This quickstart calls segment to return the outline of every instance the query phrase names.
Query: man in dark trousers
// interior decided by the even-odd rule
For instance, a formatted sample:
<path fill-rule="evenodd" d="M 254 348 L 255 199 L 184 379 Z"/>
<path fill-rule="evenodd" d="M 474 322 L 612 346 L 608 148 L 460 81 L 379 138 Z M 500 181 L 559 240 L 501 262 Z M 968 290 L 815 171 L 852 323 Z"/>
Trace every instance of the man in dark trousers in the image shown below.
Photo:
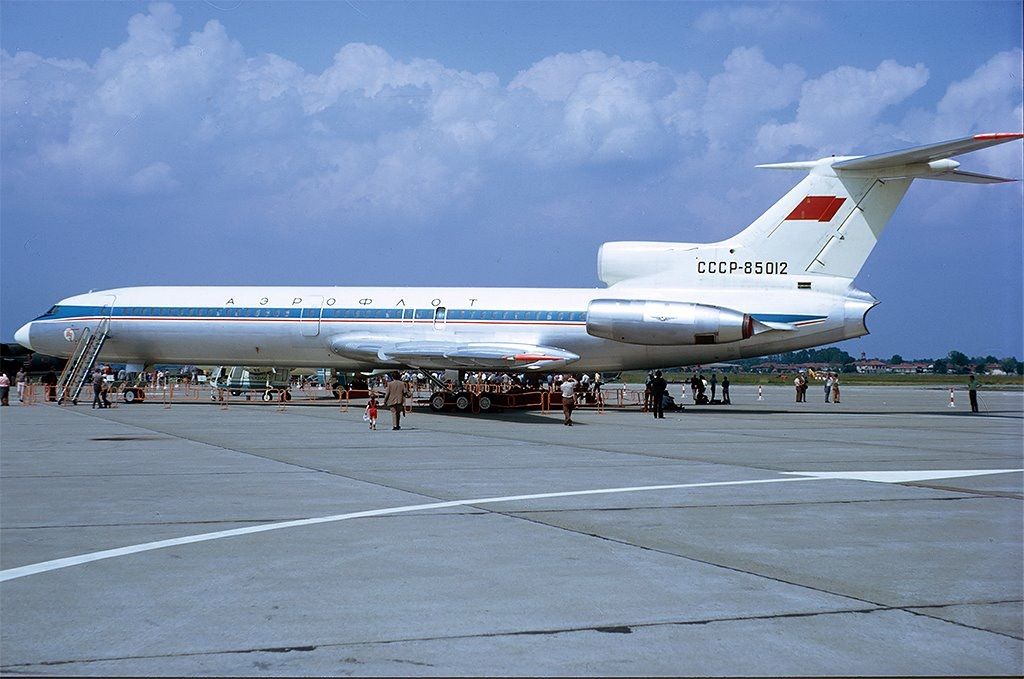
<path fill-rule="evenodd" d="M 96 368 L 92 376 L 92 386 L 94 393 L 94 398 L 92 404 L 92 409 L 109 407 L 103 403 L 102 392 L 104 384 L 104 377 L 102 371 L 98 368 Z"/>
<path fill-rule="evenodd" d="M 654 376 L 650 383 L 650 387 L 654 416 L 656 418 L 664 418 L 663 401 L 667 387 L 667 382 L 662 376 L 661 370 L 655 372 Z"/>
<path fill-rule="evenodd" d="M 716 397 L 716 393 L 718 382 L 716 373 L 712 373 L 710 381 L 710 386 L 711 394 L 710 398 L 713 402 Z"/>
<path fill-rule="evenodd" d="M 972 373 L 969 378 L 968 385 L 969 399 L 972 412 L 977 413 L 979 410 L 977 396 L 977 391 L 979 384 L 976 376 Z"/>
<path fill-rule="evenodd" d="M 730 382 L 727 375 L 724 375 L 722 383 L 722 404 L 731 404 L 729 388 L 730 386 Z"/>

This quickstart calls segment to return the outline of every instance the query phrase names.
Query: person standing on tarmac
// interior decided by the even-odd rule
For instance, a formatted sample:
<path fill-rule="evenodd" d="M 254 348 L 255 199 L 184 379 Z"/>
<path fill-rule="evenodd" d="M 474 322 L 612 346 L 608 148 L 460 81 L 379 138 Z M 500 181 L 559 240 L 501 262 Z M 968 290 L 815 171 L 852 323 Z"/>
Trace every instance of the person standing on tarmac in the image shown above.
<path fill-rule="evenodd" d="M 26 371 L 22 368 L 16 373 L 16 385 L 19 402 L 24 402 L 24 394 L 28 380 Z"/>
<path fill-rule="evenodd" d="M 401 430 L 400 421 L 404 406 L 405 398 L 410 395 L 407 384 L 399 378 L 397 371 L 388 383 L 385 391 L 384 406 L 392 410 L 393 418 L 393 430 Z"/>
<path fill-rule="evenodd" d="M 572 412 L 575 406 L 575 393 L 576 381 L 572 375 L 567 375 L 561 384 L 562 403 L 564 418 L 564 425 L 569 426 L 573 426 L 572 417 Z"/>
<path fill-rule="evenodd" d="M 979 412 L 977 396 L 977 391 L 980 386 L 975 374 L 971 373 L 968 382 L 969 399 L 971 408 L 971 412 L 975 413 Z"/>
<path fill-rule="evenodd" d="M 728 376 L 724 374 L 722 384 L 722 404 L 731 404 L 729 386 L 730 388 L 730 382 Z"/>
<path fill-rule="evenodd" d="M 94 398 L 92 404 L 92 408 L 105 408 L 103 397 L 104 377 L 102 371 L 98 368 L 93 372 L 92 379 L 92 386 L 94 393 Z"/>
<path fill-rule="evenodd" d="M 664 399 L 667 388 L 667 382 L 662 376 L 661 370 L 655 372 L 653 377 L 650 382 L 650 387 L 653 409 L 654 418 L 659 419 L 664 419 Z"/>
<path fill-rule="evenodd" d="M 712 373 L 710 381 L 710 390 L 711 394 L 710 398 L 713 402 L 715 400 L 718 383 L 718 381 L 716 373 Z"/>
<path fill-rule="evenodd" d="M 652 398 L 652 389 L 651 387 L 654 376 L 654 372 L 649 372 L 645 382 L 644 403 L 641 412 L 646 412 L 653 407 Z"/>

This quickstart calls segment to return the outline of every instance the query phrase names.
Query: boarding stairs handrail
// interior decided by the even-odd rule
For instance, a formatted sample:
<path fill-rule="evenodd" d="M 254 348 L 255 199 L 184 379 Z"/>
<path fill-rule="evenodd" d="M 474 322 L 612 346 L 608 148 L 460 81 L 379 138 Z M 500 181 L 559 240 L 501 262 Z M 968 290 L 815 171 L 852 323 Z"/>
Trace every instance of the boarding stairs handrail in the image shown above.
<path fill-rule="evenodd" d="M 67 399 L 77 404 L 78 397 L 86 381 L 108 336 L 109 328 L 109 318 L 102 318 L 94 330 L 85 329 L 72 357 L 62 373 L 57 385 L 58 403 L 62 403 Z"/>

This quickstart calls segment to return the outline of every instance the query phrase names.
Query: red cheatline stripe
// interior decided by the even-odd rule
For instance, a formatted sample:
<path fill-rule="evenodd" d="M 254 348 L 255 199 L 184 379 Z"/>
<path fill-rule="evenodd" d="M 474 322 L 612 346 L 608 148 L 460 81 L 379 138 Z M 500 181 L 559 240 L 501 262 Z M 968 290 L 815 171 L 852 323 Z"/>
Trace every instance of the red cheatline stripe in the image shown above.
<path fill-rule="evenodd" d="M 839 207 L 846 199 L 835 196 L 807 196 L 802 200 L 786 218 L 786 220 L 806 220 L 829 221 Z M 826 219 L 821 219 L 832 207 L 835 203 L 835 208 Z"/>
<path fill-rule="evenodd" d="M 972 137 L 976 140 L 984 140 L 1005 139 L 1024 138 L 1024 133 L 988 133 L 984 134 L 977 134 Z"/>

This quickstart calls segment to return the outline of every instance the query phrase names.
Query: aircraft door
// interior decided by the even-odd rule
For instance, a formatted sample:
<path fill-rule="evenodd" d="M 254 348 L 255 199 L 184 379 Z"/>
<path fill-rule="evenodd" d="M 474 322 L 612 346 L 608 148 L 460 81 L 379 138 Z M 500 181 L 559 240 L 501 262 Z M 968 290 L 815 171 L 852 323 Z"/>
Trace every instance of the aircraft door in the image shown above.
<path fill-rule="evenodd" d="M 302 336 L 309 337 L 314 337 L 319 335 L 320 331 L 320 325 L 323 307 L 324 296 L 311 295 L 303 297 L 302 302 L 300 322 L 300 331 Z"/>
<path fill-rule="evenodd" d="M 446 307 L 442 306 L 439 306 L 434 309 L 433 325 L 435 330 L 444 330 L 446 323 Z"/>
<path fill-rule="evenodd" d="M 107 295 L 105 300 L 100 308 L 99 314 L 100 319 L 96 321 L 92 329 L 97 331 L 102 327 L 104 322 L 106 322 L 107 332 L 109 332 L 109 323 L 110 323 L 116 297 L 115 295 Z"/>
<path fill-rule="evenodd" d="M 110 318 L 116 299 L 116 295 L 107 295 L 107 300 L 103 304 L 100 311 L 100 316 L 104 318 Z"/>

